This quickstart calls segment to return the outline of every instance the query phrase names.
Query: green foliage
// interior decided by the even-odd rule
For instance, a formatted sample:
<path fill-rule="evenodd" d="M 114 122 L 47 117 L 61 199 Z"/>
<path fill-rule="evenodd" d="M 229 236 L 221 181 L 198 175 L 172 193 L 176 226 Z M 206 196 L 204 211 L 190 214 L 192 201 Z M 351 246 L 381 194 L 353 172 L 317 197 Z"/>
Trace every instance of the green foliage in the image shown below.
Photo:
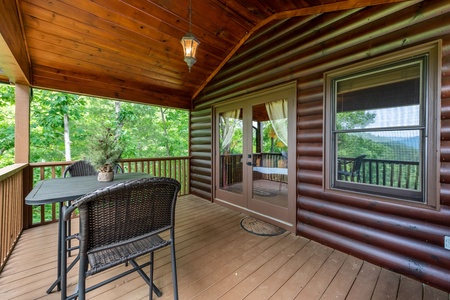
<path fill-rule="evenodd" d="M 229 149 L 229 154 L 242 154 L 243 152 L 243 132 L 242 127 L 236 127 L 234 133 Z"/>
<path fill-rule="evenodd" d="M 346 133 L 341 133 L 337 135 L 338 143 L 338 157 L 356 157 L 360 155 L 365 154 L 369 158 L 385 158 L 389 157 L 392 150 L 384 145 L 373 141 L 363 136 L 358 134 Z"/>
<path fill-rule="evenodd" d="M 349 112 L 340 112 L 336 114 L 336 129 L 339 130 L 349 129 L 364 128 L 368 125 L 373 123 L 375 119 L 376 114 L 363 111 L 353 111 Z"/>
<path fill-rule="evenodd" d="M 64 149 L 64 115 L 68 115 L 71 123 L 77 123 L 84 117 L 86 113 L 84 109 L 87 97 L 45 90 L 33 89 L 33 100 L 31 103 L 30 136 L 30 159 L 32 162 L 45 161 L 65 161 Z"/>
<path fill-rule="evenodd" d="M 188 111 L 176 109 L 164 109 L 167 131 L 166 135 L 163 130 L 160 108 L 155 106 L 137 104 L 126 102 L 120 102 L 120 111 L 116 112 L 117 105 L 116 101 L 83 96 L 69 95 L 55 99 L 55 104 L 59 109 L 53 108 L 49 96 L 45 93 L 47 98 L 43 100 L 39 97 L 41 93 L 35 93 L 36 98 L 32 101 L 37 105 L 32 107 L 31 151 L 32 161 L 64 161 L 63 119 L 64 113 L 68 111 L 70 118 L 70 131 L 72 160 L 85 159 L 91 157 L 91 149 L 92 137 L 97 136 L 100 129 L 107 128 L 120 128 L 123 148 L 122 158 L 155 157 L 174 156 L 188 156 Z M 50 113 L 57 114 L 50 120 L 45 119 Z M 170 149 L 166 151 L 166 140 Z"/>
<path fill-rule="evenodd" d="M 402 137 L 405 132 L 398 131 L 384 132 L 373 132 L 369 130 L 365 131 L 359 131 L 348 133 L 338 133 L 336 137 L 337 139 L 338 157 L 356 157 L 364 154 L 368 158 L 388 160 L 419 161 L 420 157 L 418 141 L 411 140 L 409 143 Z M 336 127 L 338 130 L 357 129 L 363 129 L 369 125 L 374 123 L 377 114 L 361 111 L 349 112 L 338 113 L 336 119 Z"/>
<path fill-rule="evenodd" d="M 14 132 L 15 120 L 14 121 L 15 113 L 15 90 L 13 86 L 2 84 L 0 84 L 0 107 L 1 111 L 0 116 L 0 168 L 10 165 L 14 163 L 14 150 L 15 136 Z"/>
<path fill-rule="evenodd" d="M 97 135 L 101 128 L 121 128 L 123 147 L 122 158 L 181 156 L 188 156 L 189 115 L 188 111 L 184 110 L 164 108 L 154 106 L 137 104 L 126 102 L 120 102 L 120 110 L 116 112 L 116 101 L 50 91 L 34 89 L 31 105 L 30 130 L 30 162 L 65 161 L 64 126 L 64 114 L 69 117 L 72 161 L 90 157 L 92 137 Z M 0 85 L 0 105 L 1 109 L 0 120 L 0 168 L 14 163 L 14 103 L 15 99 L 13 86 L 5 85 Z"/>
<path fill-rule="evenodd" d="M 270 121 L 263 123 L 263 135 L 262 148 L 262 152 L 267 153 L 280 153 L 283 151 L 287 151 L 287 148 L 285 144 L 280 140 L 276 134 Z"/>

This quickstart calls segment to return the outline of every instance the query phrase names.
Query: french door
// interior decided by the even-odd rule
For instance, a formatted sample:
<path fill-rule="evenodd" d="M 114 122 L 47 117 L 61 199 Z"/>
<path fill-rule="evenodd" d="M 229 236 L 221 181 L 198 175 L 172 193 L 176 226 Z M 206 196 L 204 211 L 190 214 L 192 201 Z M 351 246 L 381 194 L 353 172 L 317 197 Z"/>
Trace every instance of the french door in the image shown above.
<path fill-rule="evenodd" d="M 296 91 L 295 84 L 291 83 L 236 99 L 228 104 L 215 107 L 215 178 L 215 201 L 266 220 L 290 230 L 294 230 L 295 218 L 295 107 Z"/>

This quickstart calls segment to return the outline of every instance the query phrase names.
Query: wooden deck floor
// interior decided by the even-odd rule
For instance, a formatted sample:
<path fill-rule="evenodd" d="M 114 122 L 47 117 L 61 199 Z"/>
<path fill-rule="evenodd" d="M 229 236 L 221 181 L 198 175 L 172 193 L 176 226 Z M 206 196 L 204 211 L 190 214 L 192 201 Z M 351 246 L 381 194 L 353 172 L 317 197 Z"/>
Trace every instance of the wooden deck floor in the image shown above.
<path fill-rule="evenodd" d="M 176 239 L 180 299 L 333 299 L 408 299 L 449 299 L 449 294 L 343 253 L 301 237 L 286 233 L 280 236 L 264 237 L 254 235 L 240 229 L 240 221 L 245 215 L 192 196 L 180 197 L 177 206 Z M 0 299 L 59 299 L 60 293 L 55 291 L 48 296 L 45 292 L 56 277 L 57 228 L 56 223 L 24 231 L 8 263 L 0 276 Z M 135 273 L 87 294 L 89 299 L 101 300 L 126 299 L 148 299 L 148 288 L 139 276 Z M 155 284 L 162 289 L 163 295 L 160 299 L 172 299 L 172 288 L 169 252 L 165 250 L 156 253 Z M 76 268 L 69 273 L 70 292 L 76 284 Z M 87 280 L 89 284 L 116 270 L 112 270 L 94 276 Z"/>

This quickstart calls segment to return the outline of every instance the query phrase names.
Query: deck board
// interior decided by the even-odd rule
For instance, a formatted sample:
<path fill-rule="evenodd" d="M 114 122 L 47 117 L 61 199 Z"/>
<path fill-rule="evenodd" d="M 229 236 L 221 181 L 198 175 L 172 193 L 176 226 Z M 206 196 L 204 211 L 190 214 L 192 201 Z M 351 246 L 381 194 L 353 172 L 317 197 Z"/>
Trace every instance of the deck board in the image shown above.
<path fill-rule="evenodd" d="M 297 296 L 295 299 L 307 299 L 316 300 L 321 298 L 323 294 L 330 284 L 336 274 L 346 259 L 347 255 L 341 252 L 335 251 L 329 256 L 326 262 L 322 265 L 318 271 L 308 283 L 305 287 Z"/>
<path fill-rule="evenodd" d="M 362 260 L 352 256 L 348 255 L 346 259 L 328 287 L 321 299 L 322 300 L 333 300 L 345 299 L 357 276 L 362 266 L 363 262 Z"/>
<path fill-rule="evenodd" d="M 176 243 L 179 290 L 180 299 L 245 299 L 249 300 L 272 299 L 358 299 L 402 299 L 449 300 L 449 294 L 406 277 L 302 237 L 287 233 L 278 236 L 270 237 L 253 235 L 241 229 L 239 223 L 245 215 L 206 201 L 194 196 L 181 196 L 177 204 L 176 223 Z M 5 268 L 0 276 L 0 300 L 39 299 L 51 300 L 60 298 L 60 292 L 54 292 L 47 296 L 45 292 L 56 277 L 57 224 L 51 224 L 24 231 Z M 102 300 L 148 299 L 148 288 L 136 272 L 124 278 L 89 293 L 87 299 Z M 155 275 L 155 283 L 163 292 L 161 299 L 173 299 L 171 266 L 169 249 L 164 249 L 156 252 Z M 88 285 L 119 272 L 123 265 L 88 278 Z M 68 274 L 69 291 L 73 290 L 77 282 L 78 266 Z M 77 230 L 77 220 L 73 220 L 74 230 Z"/>
<path fill-rule="evenodd" d="M 380 273 L 379 279 L 375 288 L 372 298 L 374 300 L 391 299 L 395 299 L 398 291 L 400 279 L 400 275 L 385 269 L 382 269 Z"/>

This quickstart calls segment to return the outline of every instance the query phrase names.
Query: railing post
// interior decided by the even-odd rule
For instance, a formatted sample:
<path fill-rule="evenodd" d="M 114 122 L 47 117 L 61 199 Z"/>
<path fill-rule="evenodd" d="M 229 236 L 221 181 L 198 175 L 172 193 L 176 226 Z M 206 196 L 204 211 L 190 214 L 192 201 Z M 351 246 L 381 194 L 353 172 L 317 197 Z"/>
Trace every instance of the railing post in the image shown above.
<path fill-rule="evenodd" d="M 32 168 L 28 165 L 23 171 L 23 203 L 24 201 L 23 210 L 23 229 L 27 229 L 31 227 L 32 223 L 32 207 L 28 205 L 25 205 L 25 196 L 32 190 L 33 186 L 33 175 Z"/>

